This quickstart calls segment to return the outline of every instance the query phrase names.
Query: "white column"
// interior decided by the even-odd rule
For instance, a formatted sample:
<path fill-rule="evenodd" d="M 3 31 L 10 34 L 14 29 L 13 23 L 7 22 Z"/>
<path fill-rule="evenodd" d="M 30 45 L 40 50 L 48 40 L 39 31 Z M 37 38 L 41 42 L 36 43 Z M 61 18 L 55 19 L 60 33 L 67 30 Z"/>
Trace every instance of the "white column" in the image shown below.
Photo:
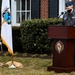
<path fill-rule="evenodd" d="M 61 12 L 65 12 L 65 0 L 59 0 L 59 14 L 60 16 Z M 62 19 L 62 16 L 61 17 Z"/>
<path fill-rule="evenodd" d="M 16 24 L 16 0 L 11 0 L 11 12 L 12 22 L 12 26 L 15 26 Z"/>

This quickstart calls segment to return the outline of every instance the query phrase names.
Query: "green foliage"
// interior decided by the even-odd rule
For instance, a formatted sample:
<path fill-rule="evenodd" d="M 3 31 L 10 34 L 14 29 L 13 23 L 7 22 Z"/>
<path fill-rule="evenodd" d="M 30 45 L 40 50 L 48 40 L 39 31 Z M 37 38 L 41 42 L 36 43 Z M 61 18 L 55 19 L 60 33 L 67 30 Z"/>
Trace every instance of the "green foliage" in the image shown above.
<path fill-rule="evenodd" d="M 21 25 L 21 38 L 22 44 L 24 51 L 24 52 L 29 53 L 42 53 L 40 54 L 44 53 L 49 54 L 51 53 L 51 41 L 53 40 L 49 39 L 48 38 L 48 26 L 50 25 L 54 25 L 61 22 L 61 19 L 58 19 L 58 20 L 55 18 L 51 18 L 49 19 L 43 19 L 45 20 L 37 19 L 31 20 L 22 22 Z"/>

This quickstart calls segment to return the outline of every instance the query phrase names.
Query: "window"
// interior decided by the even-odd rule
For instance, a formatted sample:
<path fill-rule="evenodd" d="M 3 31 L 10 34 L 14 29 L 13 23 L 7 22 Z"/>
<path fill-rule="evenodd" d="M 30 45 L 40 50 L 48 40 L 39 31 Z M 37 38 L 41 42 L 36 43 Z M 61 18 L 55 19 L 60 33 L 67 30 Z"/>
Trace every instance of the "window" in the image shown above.
<path fill-rule="evenodd" d="M 19 23 L 25 20 L 30 20 L 31 18 L 31 0 L 16 0 L 16 23 Z"/>

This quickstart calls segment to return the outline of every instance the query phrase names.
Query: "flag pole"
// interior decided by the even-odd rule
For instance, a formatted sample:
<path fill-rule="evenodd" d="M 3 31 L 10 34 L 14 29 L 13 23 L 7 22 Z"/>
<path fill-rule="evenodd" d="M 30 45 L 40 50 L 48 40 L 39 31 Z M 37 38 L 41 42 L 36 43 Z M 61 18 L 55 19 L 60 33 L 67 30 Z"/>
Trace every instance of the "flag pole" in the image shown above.
<path fill-rule="evenodd" d="M 1 39 L 0 41 L 1 48 L 1 52 L 3 52 L 2 43 Z"/>
<path fill-rule="evenodd" d="M 13 51 L 12 38 L 12 31 L 11 18 L 10 8 L 10 4 L 9 0 L 2 0 L 2 4 L 1 13 L 1 24 L 2 22 L 1 29 L 1 36 L 2 42 L 5 46 L 6 44 L 7 49 L 8 47 L 8 51 L 11 55 L 12 53 L 12 60 L 6 63 L 7 65 L 8 63 L 9 68 L 13 68 L 20 67 L 22 68 L 23 67 L 21 63 L 17 62 L 16 63 L 13 59 L 14 56 Z M 17 66 L 17 64 L 18 64 L 18 65 Z"/>
<path fill-rule="evenodd" d="M 14 64 L 14 58 L 13 60 L 14 56 L 15 55 L 12 55 L 11 66 L 10 64 L 9 68 L 16 68 L 16 66 Z"/>

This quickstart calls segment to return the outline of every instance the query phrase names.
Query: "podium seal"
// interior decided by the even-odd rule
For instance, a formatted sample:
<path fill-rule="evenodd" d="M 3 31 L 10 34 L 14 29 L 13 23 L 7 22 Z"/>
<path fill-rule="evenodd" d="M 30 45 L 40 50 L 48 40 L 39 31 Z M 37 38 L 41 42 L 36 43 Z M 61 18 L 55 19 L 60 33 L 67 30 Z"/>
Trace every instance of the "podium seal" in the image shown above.
<path fill-rule="evenodd" d="M 55 47 L 55 48 L 59 54 L 64 50 L 64 46 L 63 42 L 61 42 L 60 40 L 56 42 Z"/>

